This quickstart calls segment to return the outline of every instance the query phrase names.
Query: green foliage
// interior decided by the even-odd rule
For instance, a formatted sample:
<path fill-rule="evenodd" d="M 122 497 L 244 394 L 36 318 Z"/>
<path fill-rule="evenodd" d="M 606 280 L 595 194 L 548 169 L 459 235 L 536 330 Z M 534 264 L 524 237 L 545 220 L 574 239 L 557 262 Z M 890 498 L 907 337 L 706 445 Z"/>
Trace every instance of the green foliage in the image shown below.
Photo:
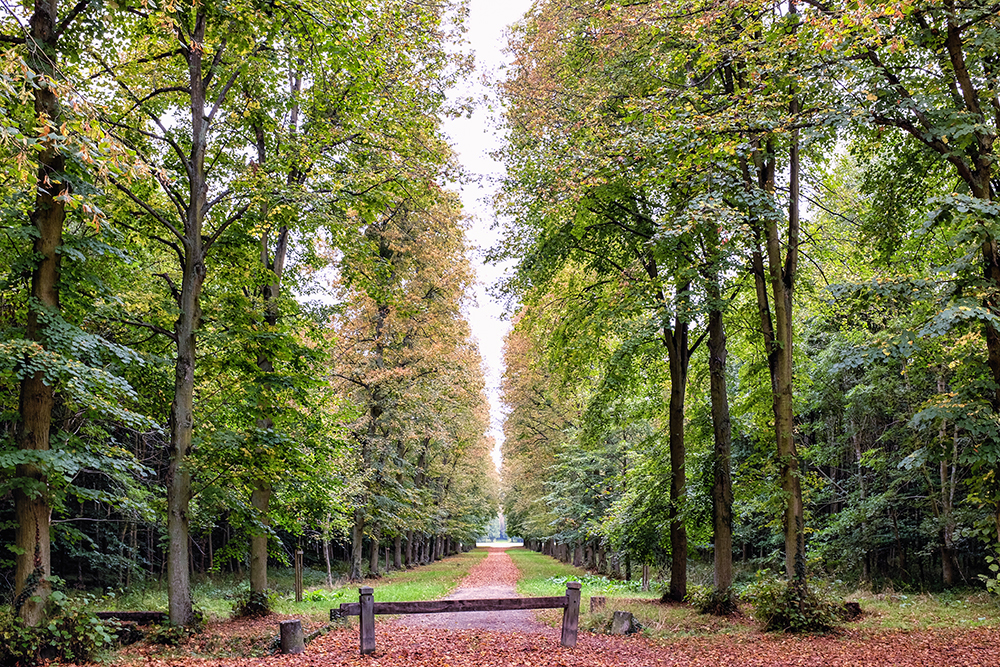
<path fill-rule="evenodd" d="M 261 618 L 270 614 L 273 606 L 273 594 L 266 591 L 255 591 L 248 589 L 243 589 L 237 593 L 234 597 L 232 605 L 232 612 L 233 618 L 241 619 L 244 618 Z"/>
<path fill-rule="evenodd" d="M 192 634 L 188 627 L 167 623 L 155 626 L 147 635 L 146 638 L 149 643 L 167 646 L 177 646 Z"/>
<path fill-rule="evenodd" d="M 984 584 L 987 590 L 992 594 L 996 596 L 1000 596 L 1000 558 L 995 554 L 988 554 L 985 558 L 989 572 L 986 574 L 979 574 L 978 577 Z"/>
<path fill-rule="evenodd" d="M 841 617 L 842 604 L 836 601 L 830 593 L 814 585 L 810 586 L 780 579 L 766 573 L 758 573 L 757 581 L 747 587 L 742 595 L 753 606 L 755 618 L 764 631 L 807 632 L 828 632 L 836 626 Z"/>
<path fill-rule="evenodd" d="M 97 602 L 92 596 L 81 596 L 70 599 L 60 591 L 55 591 L 48 598 L 46 609 L 46 618 L 42 624 L 36 627 L 27 626 L 8 609 L 0 609 L 0 664 L 20 667 L 34 665 L 54 659 L 69 662 L 83 663 L 92 661 L 101 650 L 111 647 L 115 641 L 116 629 L 113 623 L 100 620 L 86 608 Z"/>
<path fill-rule="evenodd" d="M 702 614 L 711 614 L 717 616 L 727 616 L 738 612 L 739 595 L 731 588 L 719 590 L 713 587 L 695 584 L 688 586 L 687 594 L 685 599 Z"/>

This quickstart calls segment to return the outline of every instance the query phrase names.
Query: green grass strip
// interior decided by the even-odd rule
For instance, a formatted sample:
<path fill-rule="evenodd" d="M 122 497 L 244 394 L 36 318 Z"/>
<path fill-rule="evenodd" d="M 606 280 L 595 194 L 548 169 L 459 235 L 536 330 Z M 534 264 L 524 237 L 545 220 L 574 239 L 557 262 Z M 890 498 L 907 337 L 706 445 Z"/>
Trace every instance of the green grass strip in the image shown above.
<path fill-rule="evenodd" d="M 329 609 L 338 607 L 341 603 L 358 601 L 358 589 L 364 585 L 374 588 L 374 598 L 376 602 L 434 600 L 443 597 L 456 588 L 474 566 L 487 556 L 486 549 L 475 549 L 469 552 L 446 558 L 428 565 L 406 570 L 394 571 L 377 579 L 368 579 L 361 583 L 346 584 L 331 590 L 318 587 L 306 592 L 302 603 L 294 603 L 294 596 L 283 595 L 276 603 L 275 610 L 279 613 L 328 617 Z"/>

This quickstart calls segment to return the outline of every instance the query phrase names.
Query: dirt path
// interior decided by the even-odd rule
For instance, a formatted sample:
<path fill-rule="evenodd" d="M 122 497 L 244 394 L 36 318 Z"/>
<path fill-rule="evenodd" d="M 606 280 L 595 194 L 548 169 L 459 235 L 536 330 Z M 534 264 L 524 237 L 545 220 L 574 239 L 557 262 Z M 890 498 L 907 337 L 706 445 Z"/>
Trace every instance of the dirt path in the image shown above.
<path fill-rule="evenodd" d="M 555 630 L 535 620 L 533 612 L 528 610 L 497 612 L 468 612 L 410 615 L 400 617 L 394 624 L 412 628 L 432 628 L 458 630 L 472 629 L 541 634 L 555 634 Z M 515 588 L 519 573 L 510 556 L 501 548 L 488 548 L 488 556 L 473 568 L 455 591 L 444 598 L 450 600 L 518 597 Z"/>

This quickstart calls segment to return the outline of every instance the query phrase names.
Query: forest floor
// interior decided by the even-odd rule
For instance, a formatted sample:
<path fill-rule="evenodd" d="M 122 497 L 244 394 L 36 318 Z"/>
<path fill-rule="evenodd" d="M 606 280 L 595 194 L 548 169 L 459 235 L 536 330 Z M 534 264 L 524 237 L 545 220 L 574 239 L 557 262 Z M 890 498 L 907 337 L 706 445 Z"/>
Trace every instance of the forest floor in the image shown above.
<path fill-rule="evenodd" d="M 254 621 L 224 621 L 210 624 L 204 632 L 173 648 L 142 644 L 122 650 L 111 659 L 114 664 L 156 667 L 323 667 L 343 665 L 371 667 L 558 666 L 603 667 L 607 666 L 730 665 L 742 667 L 808 665 L 812 666 L 885 665 L 931 667 L 1000 664 L 1000 627 L 884 631 L 848 627 L 835 634 L 804 636 L 752 632 L 734 635 L 712 635 L 655 640 L 640 635 L 617 637 L 581 632 L 576 649 L 561 648 L 558 629 L 536 621 L 531 612 L 468 613 L 425 615 L 376 620 L 376 654 L 360 657 L 357 625 L 339 626 L 309 643 L 304 654 L 244 657 L 262 649 L 261 638 L 277 635 L 278 621 L 289 617 L 274 615 Z M 519 570 L 502 549 L 491 549 L 489 556 L 472 568 L 450 599 L 512 596 Z M 323 625 L 315 621 L 304 624 L 307 632 Z"/>

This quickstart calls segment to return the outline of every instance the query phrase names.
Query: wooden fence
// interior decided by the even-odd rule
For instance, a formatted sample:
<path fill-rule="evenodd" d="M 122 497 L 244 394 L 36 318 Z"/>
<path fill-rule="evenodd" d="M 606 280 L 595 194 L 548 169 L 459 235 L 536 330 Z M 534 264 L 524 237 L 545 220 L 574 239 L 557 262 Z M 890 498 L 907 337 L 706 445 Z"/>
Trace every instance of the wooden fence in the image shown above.
<path fill-rule="evenodd" d="M 360 616 L 360 651 L 363 656 L 375 652 L 374 615 L 387 615 L 468 612 L 490 612 L 558 608 L 563 608 L 561 645 L 570 648 L 575 647 L 577 639 L 581 591 L 581 583 L 569 582 L 565 596 L 547 597 L 421 601 L 407 602 L 374 602 L 374 590 L 370 587 L 359 588 L 359 603 L 342 603 L 338 609 L 332 609 L 330 613 L 331 620 L 348 616 Z"/>

